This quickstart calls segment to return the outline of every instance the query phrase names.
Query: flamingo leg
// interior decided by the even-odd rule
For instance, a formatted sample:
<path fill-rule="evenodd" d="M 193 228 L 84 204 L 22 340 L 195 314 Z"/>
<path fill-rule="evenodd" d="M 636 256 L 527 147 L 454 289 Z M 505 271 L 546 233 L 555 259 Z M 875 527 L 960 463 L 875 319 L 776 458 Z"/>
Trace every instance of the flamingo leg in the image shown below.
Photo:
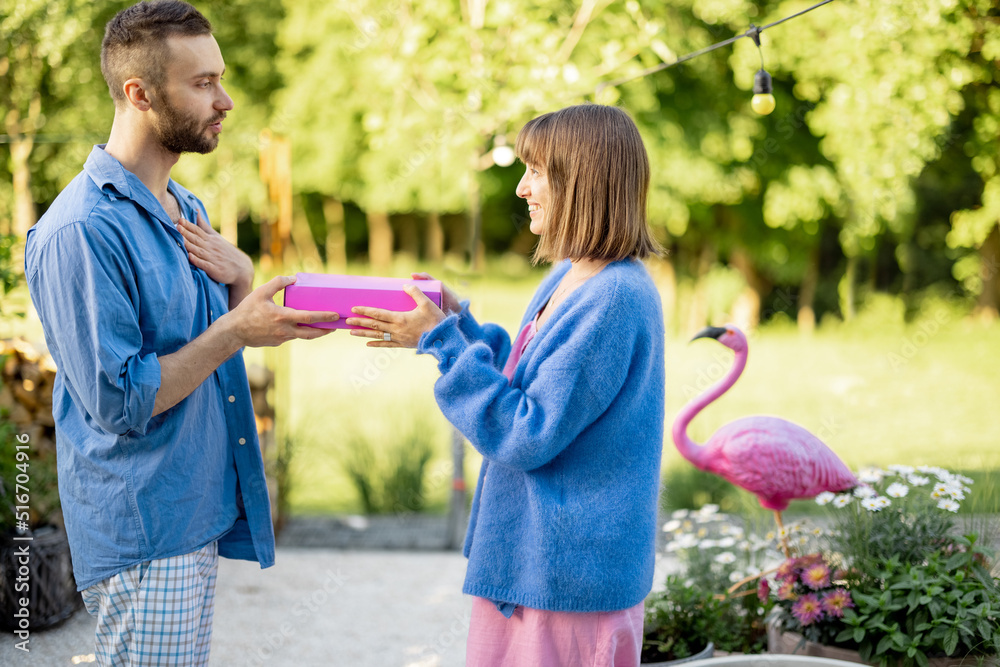
<path fill-rule="evenodd" d="M 774 510 L 775 519 L 779 530 L 778 533 L 782 546 L 786 558 L 791 558 L 788 543 L 787 535 L 783 524 L 781 512 L 776 510 Z"/>

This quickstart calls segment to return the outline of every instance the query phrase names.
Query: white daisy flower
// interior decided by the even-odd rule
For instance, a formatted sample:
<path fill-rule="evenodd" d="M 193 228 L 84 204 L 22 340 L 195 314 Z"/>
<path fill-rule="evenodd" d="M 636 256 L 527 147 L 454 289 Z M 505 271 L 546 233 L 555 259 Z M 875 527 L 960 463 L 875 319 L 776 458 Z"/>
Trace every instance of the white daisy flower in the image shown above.
<path fill-rule="evenodd" d="M 870 511 L 878 511 L 883 508 L 883 505 L 879 502 L 877 497 L 870 497 L 862 500 L 861 503 L 862 507 Z"/>
<path fill-rule="evenodd" d="M 879 496 L 873 499 L 879 504 L 880 508 L 888 507 L 891 505 L 891 501 L 887 497 Z"/>
<path fill-rule="evenodd" d="M 824 534 L 822 529 L 818 527 L 817 527 L 812 530 L 812 534 L 815 536 L 821 536 Z"/>
<path fill-rule="evenodd" d="M 918 475 L 911 475 L 907 478 L 909 483 L 914 486 L 923 486 L 929 483 L 930 481 L 929 477 Z"/>
<path fill-rule="evenodd" d="M 718 513 L 719 509 L 719 505 L 715 504 L 705 504 L 699 509 L 697 513 L 704 516 L 708 516 L 713 515 Z"/>
<path fill-rule="evenodd" d="M 737 548 L 743 551 L 750 551 L 752 548 L 751 542 L 744 540 L 737 545 Z"/>
<path fill-rule="evenodd" d="M 852 502 L 852 496 L 849 494 L 838 494 L 832 503 L 835 507 L 840 508 L 844 507 Z"/>
<path fill-rule="evenodd" d="M 695 535 L 699 538 L 703 538 L 707 536 L 708 534 L 708 530 L 704 528 L 700 528 Z"/>
<path fill-rule="evenodd" d="M 689 534 L 683 534 L 671 543 L 676 544 L 678 549 L 687 549 L 698 545 L 698 539 L 696 536 Z"/>
<path fill-rule="evenodd" d="M 671 518 L 676 519 L 682 519 L 687 517 L 690 511 L 686 509 L 680 509 L 675 511 L 671 513 Z"/>
<path fill-rule="evenodd" d="M 871 484 L 881 481 L 885 473 L 883 470 L 876 468 L 867 468 L 860 471 L 858 475 L 858 479 L 863 482 Z"/>
<path fill-rule="evenodd" d="M 726 537 L 717 541 L 717 546 L 723 548 L 730 548 L 736 545 L 736 540 L 732 537 Z"/>
<path fill-rule="evenodd" d="M 702 550 L 718 547 L 718 541 L 710 539 L 705 539 L 698 543 L 698 548 Z"/>
<path fill-rule="evenodd" d="M 912 474 L 915 470 L 914 466 L 904 465 L 895 464 L 893 465 L 889 465 L 888 469 L 900 475 L 908 475 Z"/>
<path fill-rule="evenodd" d="M 957 486 L 948 486 L 948 493 L 952 499 L 957 500 L 964 500 L 965 498 L 964 488 Z"/>
<path fill-rule="evenodd" d="M 662 530 L 665 532 L 672 532 L 678 530 L 682 525 L 680 521 L 675 519 L 665 523 Z"/>
<path fill-rule="evenodd" d="M 900 483 L 894 483 L 889 485 L 886 491 L 886 495 L 896 498 L 900 498 L 907 495 L 909 487 Z"/>
<path fill-rule="evenodd" d="M 955 475 L 956 479 L 964 484 L 968 485 L 972 485 L 975 481 L 973 479 L 963 475 Z"/>
<path fill-rule="evenodd" d="M 869 498 L 877 495 L 875 490 L 871 486 L 862 485 L 861 486 L 855 487 L 853 491 L 853 496 L 860 498 Z"/>
<path fill-rule="evenodd" d="M 938 502 L 937 507 L 940 509 L 949 511 L 953 512 L 957 512 L 960 506 L 959 503 L 949 499 L 943 499 Z"/>
<path fill-rule="evenodd" d="M 732 552 L 723 552 L 715 556 L 713 560 L 718 563 L 723 564 L 728 564 L 732 563 L 736 561 L 736 556 Z"/>
<path fill-rule="evenodd" d="M 740 581 L 745 578 L 745 574 L 739 571 L 735 570 L 731 572 L 728 578 L 731 583 L 736 583 Z"/>
<path fill-rule="evenodd" d="M 819 505 L 825 505 L 832 501 L 837 494 L 827 491 L 821 493 L 815 498 L 815 502 Z"/>

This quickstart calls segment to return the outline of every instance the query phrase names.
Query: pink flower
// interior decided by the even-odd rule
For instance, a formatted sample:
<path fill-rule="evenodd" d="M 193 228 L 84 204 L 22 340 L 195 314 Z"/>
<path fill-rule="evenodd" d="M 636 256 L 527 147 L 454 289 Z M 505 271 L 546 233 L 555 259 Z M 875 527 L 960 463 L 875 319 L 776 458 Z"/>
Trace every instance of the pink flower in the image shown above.
<path fill-rule="evenodd" d="M 801 576 L 802 583 L 811 589 L 816 590 L 828 586 L 830 582 L 830 570 L 823 562 L 813 564 L 804 570 Z"/>
<path fill-rule="evenodd" d="M 796 573 L 796 567 L 797 559 L 792 559 L 790 558 L 783 561 L 776 571 L 776 578 L 782 582 L 795 579 Z"/>
<path fill-rule="evenodd" d="M 777 596 L 779 600 L 794 600 L 798 597 L 794 591 L 794 583 L 787 581 L 778 588 Z"/>
<path fill-rule="evenodd" d="M 823 615 L 823 605 L 815 593 L 810 593 L 801 596 L 792 606 L 792 613 L 799 621 L 803 626 L 807 626 L 821 619 Z"/>
<path fill-rule="evenodd" d="M 815 553 L 802 556 L 797 559 L 797 566 L 803 570 L 807 569 L 814 565 L 824 563 L 824 559 L 820 553 Z"/>
<path fill-rule="evenodd" d="M 849 592 L 843 588 L 839 588 L 828 592 L 822 597 L 822 606 L 824 612 L 833 618 L 842 618 L 844 609 L 854 607 L 854 605 Z"/>
<path fill-rule="evenodd" d="M 762 602 L 766 602 L 769 597 L 770 593 L 770 587 L 769 583 L 767 579 L 761 578 L 759 581 L 757 592 L 758 599 Z"/>

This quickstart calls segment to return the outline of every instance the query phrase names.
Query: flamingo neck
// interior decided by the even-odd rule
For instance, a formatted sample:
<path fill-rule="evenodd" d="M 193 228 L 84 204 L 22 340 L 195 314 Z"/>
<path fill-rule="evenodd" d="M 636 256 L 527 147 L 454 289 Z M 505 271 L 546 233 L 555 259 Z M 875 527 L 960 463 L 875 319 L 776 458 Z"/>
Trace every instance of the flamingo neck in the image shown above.
<path fill-rule="evenodd" d="M 747 361 L 747 349 L 735 351 L 734 363 L 725 376 L 700 395 L 693 399 L 679 411 L 675 419 L 672 430 L 672 436 L 674 443 L 681 455 L 697 467 L 707 471 L 712 461 L 711 453 L 707 452 L 704 446 L 693 441 L 687 434 L 688 425 L 702 410 L 732 387 L 743 372 Z"/>

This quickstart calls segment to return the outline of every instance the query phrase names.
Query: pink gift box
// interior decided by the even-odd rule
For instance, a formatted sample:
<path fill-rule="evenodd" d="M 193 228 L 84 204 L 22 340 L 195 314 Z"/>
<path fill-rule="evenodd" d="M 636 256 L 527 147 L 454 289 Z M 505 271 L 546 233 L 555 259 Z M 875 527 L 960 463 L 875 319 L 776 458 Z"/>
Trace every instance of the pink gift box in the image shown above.
<path fill-rule="evenodd" d="M 415 301 L 402 289 L 404 285 L 411 284 L 417 287 L 440 308 L 442 288 L 440 281 L 307 273 L 296 273 L 296 283 L 284 289 L 284 305 L 290 308 L 313 311 L 335 311 L 341 316 L 337 322 L 323 322 L 304 326 L 327 329 L 362 329 L 366 327 L 349 326 L 343 321 L 349 317 L 361 317 L 351 312 L 354 306 L 364 306 L 396 311 L 410 311 L 416 307 Z"/>

